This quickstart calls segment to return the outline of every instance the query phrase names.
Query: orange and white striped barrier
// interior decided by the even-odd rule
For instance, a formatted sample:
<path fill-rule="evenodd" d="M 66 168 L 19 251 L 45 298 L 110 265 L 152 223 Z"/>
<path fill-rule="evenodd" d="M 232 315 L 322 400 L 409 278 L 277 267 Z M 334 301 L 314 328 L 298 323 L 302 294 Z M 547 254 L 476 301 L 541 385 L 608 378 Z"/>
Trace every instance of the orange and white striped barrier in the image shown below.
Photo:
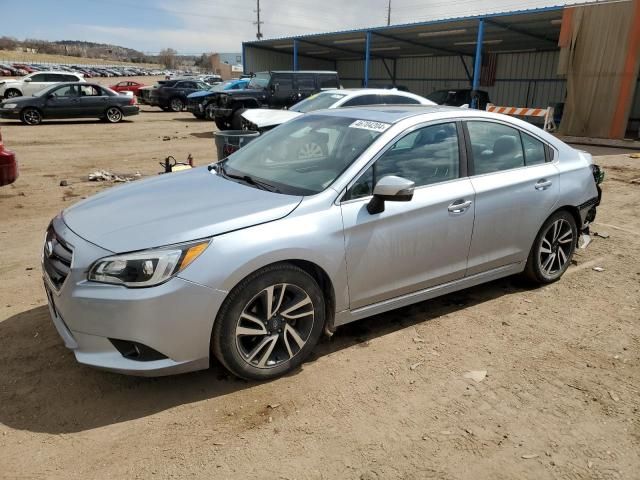
<path fill-rule="evenodd" d="M 553 131 L 557 128 L 553 119 L 554 113 L 553 107 L 543 108 L 512 107 L 504 106 L 498 106 L 491 104 L 487 104 L 486 111 L 514 116 L 544 117 L 544 125 L 543 129 L 546 131 Z"/>

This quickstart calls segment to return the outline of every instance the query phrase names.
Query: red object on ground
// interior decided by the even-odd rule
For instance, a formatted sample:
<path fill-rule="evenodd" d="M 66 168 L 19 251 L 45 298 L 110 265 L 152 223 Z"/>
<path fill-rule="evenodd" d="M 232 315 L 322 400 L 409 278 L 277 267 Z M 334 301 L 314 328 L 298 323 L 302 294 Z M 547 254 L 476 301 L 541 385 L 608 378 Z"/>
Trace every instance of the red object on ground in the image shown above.
<path fill-rule="evenodd" d="M 141 88 L 147 86 L 144 84 L 127 80 L 118 83 L 114 85 L 109 87 L 111 89 L 117 92 L 132 91 L 134 95 L 138 95 L 138 90 Z"/>
<path fill-rule="evenodd" d="M 18 168 L 14 152 L 5 149 L 2 141 L 2 137 L 0 132 L 0 186 L 11 184 L 18 178 Z"/>

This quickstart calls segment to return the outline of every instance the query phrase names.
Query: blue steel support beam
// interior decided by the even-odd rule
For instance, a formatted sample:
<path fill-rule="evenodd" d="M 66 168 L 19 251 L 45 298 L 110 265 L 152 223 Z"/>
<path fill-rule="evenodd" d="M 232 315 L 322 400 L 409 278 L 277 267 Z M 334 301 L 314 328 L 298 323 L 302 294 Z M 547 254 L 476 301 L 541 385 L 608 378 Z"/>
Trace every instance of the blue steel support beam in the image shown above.
<path fill-rule="evenodd" d="M 244 42 L 242 44 L 242 56 L 243 72 L 244 74 L 248 74 L 246 66 L 247 65 L 246 54 L 246 46 Z"/>
<path fill-rule="evenodd" d="M 369 75 L 370 54 L 371 32 L 367 30 L 366 35 L 365 53 L 364 72 L 364 76 L 363 85 L 366 89 L 368 87 Z"/>
<path fill-rule="evenodd" d="M 294 38 L 293 43 L 293 70 L 296 71 L 298 70 L 298 40 Z"/>
<path fill-rule="evenodd" d="M 482 60 L 482 48 L 484 32 L 484 20 L 480 19 L 478 23 L 478 28 L 476 49 L 475 56 L 473 76 L 472 90 L 476 91 L 480 88 L 480 83 Z M 471 108 L 479 108 L 477 98 L 473 98 Z"/>

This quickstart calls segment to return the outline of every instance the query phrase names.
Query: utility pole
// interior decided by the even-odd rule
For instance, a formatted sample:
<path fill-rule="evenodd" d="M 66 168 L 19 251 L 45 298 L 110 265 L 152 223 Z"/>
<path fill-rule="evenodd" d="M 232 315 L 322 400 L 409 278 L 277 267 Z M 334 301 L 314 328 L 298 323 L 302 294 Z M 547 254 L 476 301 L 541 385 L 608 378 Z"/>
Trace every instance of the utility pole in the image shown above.
<path fill-rule="evenodd" d="M 256 10 L 257 16 L 257 21 L 253 24 L 257 26 L 257 30 L 256 37 L 259 41 L 260 40 L 264 37 L 261 31 L 261 26 L 264 22 L 263 23 L 260 19 L 260 12 L 261 14 L 260 5 L 260 0 L 256 0 L 257 2 L 257 6 Z"/>
<path fill-rule="evenodd" d="M 391 23 L 391 0 L 388 0 L 388 4 L 387 19 L 387 25 L 388 27 Z"/>

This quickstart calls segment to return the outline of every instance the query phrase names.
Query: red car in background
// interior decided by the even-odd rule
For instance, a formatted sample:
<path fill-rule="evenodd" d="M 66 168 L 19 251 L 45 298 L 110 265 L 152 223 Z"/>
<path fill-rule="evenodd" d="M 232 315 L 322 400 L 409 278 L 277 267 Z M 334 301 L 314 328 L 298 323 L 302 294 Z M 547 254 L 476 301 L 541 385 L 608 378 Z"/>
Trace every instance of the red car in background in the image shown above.
<path fill-rule="evenodd" d="M 138 96 L 138 90 L 146 85 L 135 81 L 125 80 L 127 81 L 122 81 L 114 85 L 109 87 L 111 89 L 117 92 L 122 92 L 129 91 L 133 92 L 134 95 Z"/>
<path fill-rule="evenodd" d="M 0 186 L 11 184 L 18 178 L 18 168 L 14 152 L 4 149 L 1 132 L 0 134 Z"/>

